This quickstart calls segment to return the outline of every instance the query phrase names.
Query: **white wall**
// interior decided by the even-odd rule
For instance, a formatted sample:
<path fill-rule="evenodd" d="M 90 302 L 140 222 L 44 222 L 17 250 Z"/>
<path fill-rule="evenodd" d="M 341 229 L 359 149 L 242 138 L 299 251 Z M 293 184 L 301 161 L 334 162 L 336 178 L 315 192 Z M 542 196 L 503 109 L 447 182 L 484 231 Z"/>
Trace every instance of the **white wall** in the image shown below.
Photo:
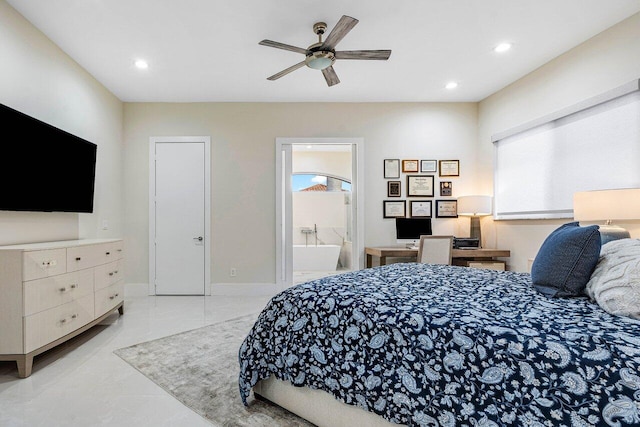
<path fill-rule="evenodd" d="M 97 144 L 96 189 L 93 214 L 18 212 L 0 211 L 0 244 L 5 244 L 98 237 L 121 237 L 123 232 L 122 219 L 122 140 L 123 106 L 120 101 L 4 1 L 0 0 L 0 102 L 43 121 Z M 108 221 L 109 230 L 101 229 L 103 219 Z"/>
<path fill-rule="evenodd" d="M 352 157 L 350 151 L 316 151 L 308 152 L 295 150 L 292 154 L 292 173 L 322 173 L 351 182 Z"/>
<path fill-rule="evenodd" d="M 503 131 L 574 104 L 636 79 L 640 78 L 640 14 L 636 14 L 551 61 L 528 75 L 482 101 L 479 106 L 478 190 L 492 195 L 493 175 L 493 148 L 490 138 L 492 134 Z M 527 259 L 534 258 L 545 237 L 558 226 L 566 221 L 491 221 L 486 218 L 483 222 L 483 236 L 488 242 L 488 246 L 508 248 L 513 252 L 510 262 L 511 268 L 518 271 L 527 271 Z M 621 224 L 630 231 L 633 237 L 640 238 L 640 223 Z M 593 173 L 598 174 L 598 159 L 594 159 Z"/>
<path fill-rule="evenodd" d="M 326 104 L 304 103 L 126 103 L 125 108 L 125 199 L 126 233 L 129 238 L 127 269 L 136 283 L 148 281 L 148 140 L 152 136 L 211 135 L 212 142 L 212 282 L 217 283 L 275 283 L 275 138 L 280 137 L 363 137 L 365 150 L 365 244 L 369 246 L 395 243 L 395 220 L 382 218 L 382 200 L 386 199 L 386 182 L 383 178 L 383 160 L 387 158 L 460 159 L 461 177 L 449 179 L 454 182 L 454 197 L 473 191 L 477 170 L 475 164 L 477 132 L 477 103 L 332 103 Z M 434 233 L 468 234 L 469 219 L 434 219 Z M 237 276 L 232 278 L 227 275 L 231 266 L 237 268 Z"/>

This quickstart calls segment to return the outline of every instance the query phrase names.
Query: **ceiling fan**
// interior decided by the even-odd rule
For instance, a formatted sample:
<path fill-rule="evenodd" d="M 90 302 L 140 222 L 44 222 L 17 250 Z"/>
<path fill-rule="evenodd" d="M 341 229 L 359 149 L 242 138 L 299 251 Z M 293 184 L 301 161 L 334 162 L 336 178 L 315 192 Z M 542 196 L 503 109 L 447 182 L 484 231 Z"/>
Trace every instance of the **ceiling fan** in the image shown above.
<path fill-rule="evenodd" d="M 357 19 L 343 15 L 324 41 L 321 40 L 327 28 L 327 24 L 323 22 L 318 22 L 313 25 L 313 32 L 318 35 L 318 42 L 311 45 L 306 49 L 269 40 L 261 40 L 260 45 L 272 47 L 304 54 L 306 59 L 267 78 L 269 80 L 276 80 L 305 65 L 313 69 L 321 70 L 329 87 L 338 84 L 340 81 L 332 66 L 336 60 L 341 59 L 364 60 L 387 60 L 391 54 L 391 50 L 368 50 L 336 51 L 335 47 L 359 21 Z"/>

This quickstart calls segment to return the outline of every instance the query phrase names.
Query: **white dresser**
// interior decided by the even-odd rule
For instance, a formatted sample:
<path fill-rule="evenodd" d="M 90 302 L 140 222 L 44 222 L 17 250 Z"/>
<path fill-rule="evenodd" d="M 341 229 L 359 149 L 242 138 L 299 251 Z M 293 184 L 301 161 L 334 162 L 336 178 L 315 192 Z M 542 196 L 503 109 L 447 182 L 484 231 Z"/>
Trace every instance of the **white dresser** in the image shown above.
<path fill-rule="evenodd" d="M 119 239 L 88 239 L 5 246 L 0 246 L 0 360 L 16 360 L 18 367 L 18 373 L 21 378 L 31 376 L 33 357 L 85 331 L 103 320 L 117 309 L 123 315 L 123 241 Z"/>

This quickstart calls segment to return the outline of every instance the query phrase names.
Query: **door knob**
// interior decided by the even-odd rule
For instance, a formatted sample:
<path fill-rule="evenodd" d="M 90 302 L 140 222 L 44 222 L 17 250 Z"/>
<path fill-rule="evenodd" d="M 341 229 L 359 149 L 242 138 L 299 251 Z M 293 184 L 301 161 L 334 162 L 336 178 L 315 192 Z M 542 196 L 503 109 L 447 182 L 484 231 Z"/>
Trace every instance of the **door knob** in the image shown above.
<path fill-rule="evenodd" d="M 192 239 L 199 241 L 203 241 L 203 237 L 201 236 L 197 237 L 195 237 Z"/>

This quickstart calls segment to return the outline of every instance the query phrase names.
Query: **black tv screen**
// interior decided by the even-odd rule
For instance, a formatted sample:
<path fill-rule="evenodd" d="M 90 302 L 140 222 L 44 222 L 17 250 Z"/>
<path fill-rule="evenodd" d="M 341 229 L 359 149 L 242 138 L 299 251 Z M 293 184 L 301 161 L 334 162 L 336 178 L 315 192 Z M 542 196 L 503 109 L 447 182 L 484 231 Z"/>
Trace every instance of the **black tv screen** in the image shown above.
<path fill-rule="evenodd" d="M 4 105 L 0 104 L 0 121 L 4 135 L 0 142 L 0 210 L 23 211 L 71 212 L 92 213 L 93 209 L 97 145 L 20 112 Z"/>
<path fill-rule="evenodd" d="M 431 218 L 396 218 L 396 235 L 397 239 L 413 239 L 415 240 L 420 239 L 421 235 L 432 235 Z"/>

